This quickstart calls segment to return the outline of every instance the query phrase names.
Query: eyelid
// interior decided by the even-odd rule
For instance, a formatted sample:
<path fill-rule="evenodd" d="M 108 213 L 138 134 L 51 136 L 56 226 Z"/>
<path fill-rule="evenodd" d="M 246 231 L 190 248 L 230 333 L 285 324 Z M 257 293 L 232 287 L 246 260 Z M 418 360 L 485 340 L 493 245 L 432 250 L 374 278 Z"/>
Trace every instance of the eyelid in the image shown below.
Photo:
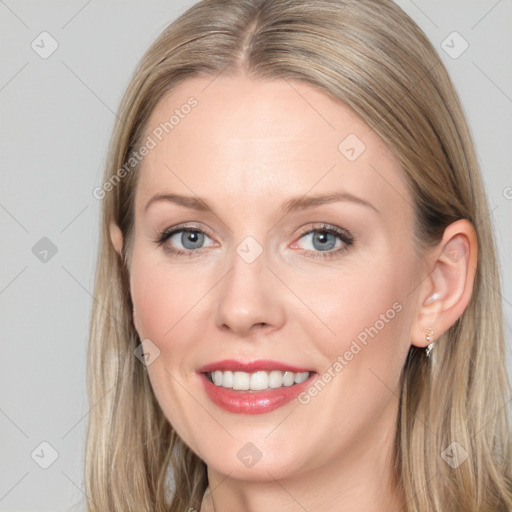
<path fill-rule="evenodd" d="M 335 232 L 346 237 L 346 238 L 353 241 L 353 237 L 349 231 L 345 229 L 328 223 L 323 222 L 319 222 L 308 225 L 307 227 L 301 228 L 300 227 L 299 238 L 305 235 L 314 231 L 322 231 L 322 230 Z"/>
<path fill-rule="evenodd" d="M 163 237 L 167 235 L 181 231 L 197 231 L 206 234 L 209 238 L 213 239 L 215 238 L 212 233 L 210 229 L 204 226 L 194 222 L 190 223 L 185 222 L 169 228 L 158 232 L 158 235 Z"/>

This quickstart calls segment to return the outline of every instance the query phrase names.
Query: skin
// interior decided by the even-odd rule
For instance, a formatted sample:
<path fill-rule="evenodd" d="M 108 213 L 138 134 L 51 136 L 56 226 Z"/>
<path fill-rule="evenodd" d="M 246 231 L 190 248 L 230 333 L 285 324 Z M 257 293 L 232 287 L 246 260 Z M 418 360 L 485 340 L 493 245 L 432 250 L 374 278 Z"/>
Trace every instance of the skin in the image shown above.
<path fill-rule="evenodd" d="M 211 494 L 203 503 L 202 511 L 303 511 L 344 510 L 352 512 L 397 511 L 404 506 L 390 467 L 398 406 L 400 375 L 410 344 L 426 347 L 425 328 L 433 328 L 437 338 L 459 318 L 471 297 L 476 264 L 476 239 L 471 224 L 463 219 L 448 227 L 440 244 L 426 252 L 418 252 L 413 245 L 413 199 L 403 179 L 403 169 L 385 144 L 350 108 L 306 84 L 281 80 L 257 81 L 244 77 L 190 78 L 167 94 L 151 115 L 147 135 L 193 95 L 199 103 L 143 160 L 135 197 L 135 225 L 130 280 L 135 325 L 141 340 L 149 339 L 161 353 L 146 369 L 164 414 L 188 446 L 207 463 Z M 365 328 L 373 325 L 397 302 L 402 308 L 307 405 L 294 401 L 272 412 L 253 416 L 228 413 L 211 402 L 202 389 L 196 370 L 207 363 L 223 359 L 272 359 L 316 370 L 321 377 Z M 348 200 L 301 209 L 283 216 L 278 207 L 289 198 L 343 191 L 368 201 L 376 209 Z M 160 246 L 155 241 L 161 232 L 182 224 L 204 231 L 207 236 L 192 257 L 168 254 L 165 246 L 185 250 L 180 233 Z M 355 241 L 349 246 L 334 236 L 327 252 L 347 247 L 334 258 L 321 258 L 326 252 L 305 233 L 323 223 L 350 231 Z M 157 192 L 204 197 L 215 213 L 196 211 L 164 200 L 145 206 Z M 355 134 L 367 148 L 351 162 L 337 148 L 348 134 Z M 236 253 L 236 248 L 249 235 L 261 246 L 262 254 L 250 264 Z M 250 469 L 236 455 L 250 441 L 262 456 Z M 110 225 L 113 247 L 120 253 L 123 240 L 118 226 Z M 434 302 L 426 300 L 436 292 L 440 295 Z"/>

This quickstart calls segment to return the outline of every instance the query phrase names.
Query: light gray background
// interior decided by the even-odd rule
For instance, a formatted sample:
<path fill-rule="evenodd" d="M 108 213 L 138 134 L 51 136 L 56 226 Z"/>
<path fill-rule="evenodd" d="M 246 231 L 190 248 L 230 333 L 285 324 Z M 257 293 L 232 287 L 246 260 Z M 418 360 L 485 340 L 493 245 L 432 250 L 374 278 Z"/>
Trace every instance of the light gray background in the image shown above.
<path fill-rule="evenodd" d="M 133 70 L 143 52 L 167 24 L 195 2 L 189 1 L 30 1 L 0 0 L 0 116 L 1 180 L 0 217 L 2 244 L 0 275 L 1 338 L 0 467 L 0 511 L 58 511 L 83 510 L 83 453 L 88 410 L 85 382 L 86 352 L 98 235 L 99 203 L 91 193 L 101 182 L 102 168 L 117 106 Z M 468 115 L 488 192 L 500 253 L 508 347 L 511 343 L 512 283 L 510 256 L 512 252 L 512 0 L 447 1 L 399 0 L 399 4 L 417 21 L 434 43 L 451 74 Z M 30 46 L 43 30 L 49 32 L 60 46 L 51 56 L 44 60 Z M 470 45 L 456 60 L 445 52 L 441 43 L 456 30 Z M 48 237 L 57 248 L 57 254 L 42 263 L 31 250 L 42 237 Z M 52 449 L 40 443 L 48 442 L 59 455 L 49 469 L 43 469 L 35 462 L 50 462 Z M 460 40 L 444 43 L 461 50 Z M 512 375 L 510 355 L 507 364 Z"/>

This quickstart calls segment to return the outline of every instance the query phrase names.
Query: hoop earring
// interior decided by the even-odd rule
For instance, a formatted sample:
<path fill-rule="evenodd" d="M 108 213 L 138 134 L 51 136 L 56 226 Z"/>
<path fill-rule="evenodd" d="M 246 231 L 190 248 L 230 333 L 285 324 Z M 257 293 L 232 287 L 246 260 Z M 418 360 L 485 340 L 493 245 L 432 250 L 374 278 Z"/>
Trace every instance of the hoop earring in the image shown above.
<path fill-rule="evenodd" d="M 429 357 L 430 357 L 431 352 L 434 345 L 435 340 L 434 339 L 434 331 L 432 328 L 428 328 L 426 329 L 425 330 L 425 340 L 430 344 L 425 348 L 425 352 L 428 358 Z"/>

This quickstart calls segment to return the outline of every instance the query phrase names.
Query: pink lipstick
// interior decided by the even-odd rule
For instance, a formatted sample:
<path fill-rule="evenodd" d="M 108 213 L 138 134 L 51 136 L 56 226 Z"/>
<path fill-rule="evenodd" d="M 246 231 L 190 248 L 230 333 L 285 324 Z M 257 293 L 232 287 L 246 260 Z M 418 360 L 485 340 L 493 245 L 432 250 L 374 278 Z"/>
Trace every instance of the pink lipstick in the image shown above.
<path fill-rule="evenodd" d="M 251 415 L 270 412 L 290 402 L 311 385 L 317 374 L 313 370 L 276 361 L 262 360 L 246 362 L 234 360 L 223 360 L 208 364 L 198 369 L 198 374 L 206 394 L 211 401 L 228 412 Z"/>

